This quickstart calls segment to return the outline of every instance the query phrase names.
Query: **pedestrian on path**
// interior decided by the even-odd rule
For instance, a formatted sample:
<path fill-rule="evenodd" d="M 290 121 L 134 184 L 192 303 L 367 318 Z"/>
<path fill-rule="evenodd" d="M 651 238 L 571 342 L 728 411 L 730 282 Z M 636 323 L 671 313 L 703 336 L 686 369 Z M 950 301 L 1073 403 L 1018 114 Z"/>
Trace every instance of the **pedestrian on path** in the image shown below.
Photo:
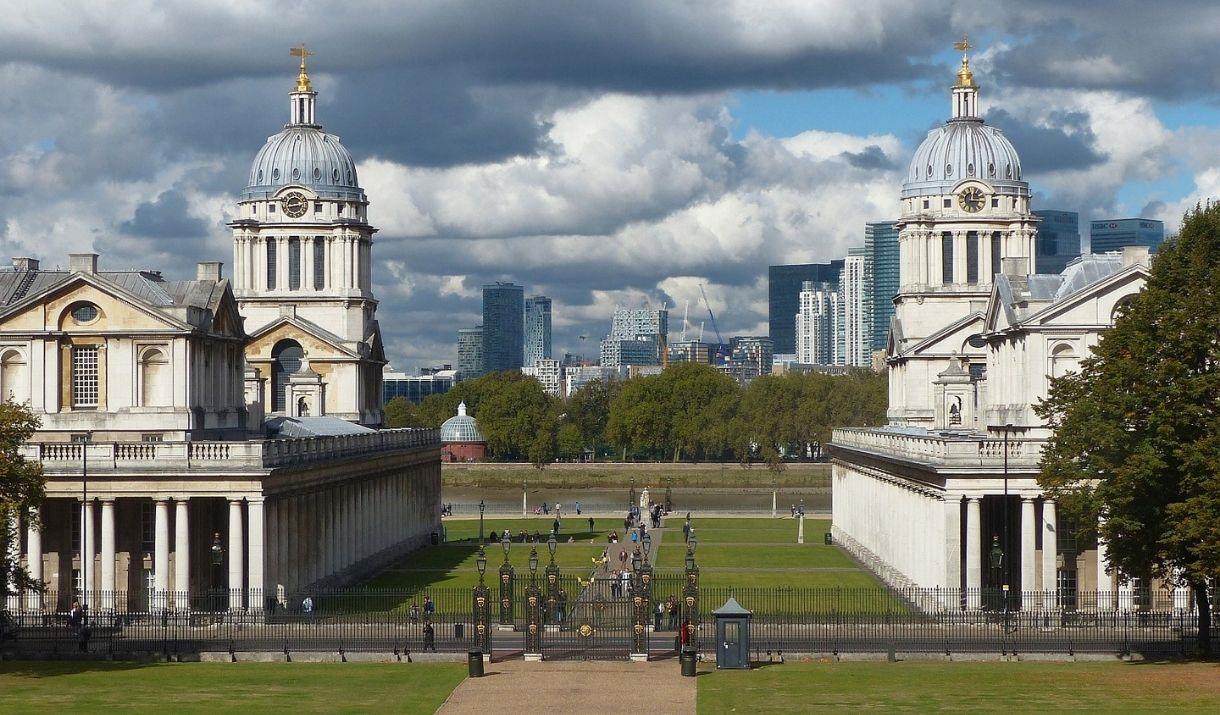
<path fill-rule="evenodd" d="M 618 578 L 619 574 L 618 570 L 615 570 L 611 577 L 610 589 L 612 598 L 619 598 L 619 580 Z"/>
<path fill-rule="evenodd" d="M 589 531 L 591 535 L 595 532 L 595 523 L 594 519 L 591 515 L 588 519 Z"/>
<path fill-rule="evenodd" d="M 608 571 L 609 558 L 607 550 L 604 549 L 601 558 L 602 567 L 603 573 L 609 572 Z"/>
<path fill-rule="evenodd" d="M 662 631 L 662 622 L 665 611 L 665 604 L 658 600 L 654 615 L 654 631 Z"/>
<path fill-rule="evenodd" d="M 554 519 L 552 527 L 552 533 L 557 536 L 559 534 L 560 526 L 560 521 L 558 517 Z"/>
<path fill-rule="evenodd" d="M 626 568 L 626 566 L 628 555 L 626 549 L 621 549 L 619 556 L 620 567 L 624 569 Z"/>
<path fill-rule="evenodd" d="M 684 523 L 683 527 L 684 541 L 688 542 L 691 530 L 691 525 L 688 519 L 688 521 Z"/>
<path fill-rule="evenodd" d="M 637 532 L 632 530 L 631 535 L 631 542 L 634 544 L 638 542 L 639 536 Z"/>
<path fill-rule="evenodd" d="M 677 626 L 679 606 L 676 598 L 672 595 L 670 595 L 667 600 L 668 618 L 668 630 L 676 630 Z"/>
<path fill-rule="evenodd" d="M 581 504 L 579 500 L 577 500 L 575 504 L 576 513 L 578 516 L 581 515 Z"/>
<path fill-rule="evenodd" d="M 626 570 L 623 570 L 620 575 L 620 597 L 628 596 L 630 591 L 631 577 L 630 573 Z"/>

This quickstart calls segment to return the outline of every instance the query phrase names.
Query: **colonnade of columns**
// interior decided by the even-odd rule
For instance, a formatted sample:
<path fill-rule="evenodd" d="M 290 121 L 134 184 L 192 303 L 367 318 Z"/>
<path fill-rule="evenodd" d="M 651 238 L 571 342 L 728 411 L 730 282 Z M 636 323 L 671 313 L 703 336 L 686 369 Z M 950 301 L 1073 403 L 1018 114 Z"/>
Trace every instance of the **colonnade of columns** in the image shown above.
<path fill-rule="evenodd" d="M 238 290 L 323 291 L 371 290 L 371 240 L 357 233 L 343 233 L 335 235 L 239 235 L 235 237 L 234 260 L 234 272 Z M 289 240 L 300 241 L 296 267 L 300 280 L 294 289 L 289 281 L 293 258 Z M 268 255 L 268 245 L 274 243 L 274 277 L 269 273 L 272 269 Z M 316 264 L 320 257 L 321 265 Z"/>

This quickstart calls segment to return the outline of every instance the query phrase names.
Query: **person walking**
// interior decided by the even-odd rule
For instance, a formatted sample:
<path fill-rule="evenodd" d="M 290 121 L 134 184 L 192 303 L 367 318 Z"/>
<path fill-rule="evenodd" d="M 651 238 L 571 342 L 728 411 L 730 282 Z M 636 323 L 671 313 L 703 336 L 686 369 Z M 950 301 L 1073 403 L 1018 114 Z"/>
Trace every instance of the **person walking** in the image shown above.
<path fill-rule="evenodd" d="M 430 621 L 425 621 L 423 629 L 424 643 L 423 651 L 427 651 L 429 649 L 436 653 L 435 636 L 434 627 Z"/>
<path fill-rule="evenodd" d="M 631 533 L 631 542 L 634 544 L 638 542 L 639 536 L 637 532 L 633 530 Z"/>
<path fill-rule="evenodd" d="M 560 522 L 559 518 L 555 518 L 552 525 L 552 533 L 557 536 L 559 534 L 560 526 Z"/>
<path fill-rule="evenodd" d="M 677 630 L 678 615 L 679 609 L 677 599 L 672 595 L 670 595 L 667 600 L 668 618 L 668 630 Z"/>
<path fill-rule="evenodd" d="M 604 549 L 601 558 L 602 569 L 603 573 L 607 573 L 608 571 L 609 560 L 608 551 Z"/>
<path fill-rule="evenodd" d="M 578 499 L 575 503 L 576 514 L 579 515 L 577 516 L 581 515 L 581 504 L 579 500 Z"/>
<path fill-rule="evenodd" d="M 625 549 L 621 549 L 619 556 L 620 568 L 625 569 L 627 564 L 628 554 Z"/>
<path fill-rule="evenodd" d="M 688 542 L 690 534 L 691 528 L 690 522 L 688 521 L 683 524 L 684 542 Z"/>
<path fill-rule="evenodd" d="M 625 569 L 620 574 L 619 579 L 620 577 L 620 597 L 625 597 L 630 595 L 631 581 L 631 577 L 630 572 Z"/>
<path fill-rule="evenodd" d="M 431 616 L 435 614 L 435 604 L 429 596 L 425 595 L 424 599 L 423 610 L 426 617 L 429 621 Z"/>
<path fill-rule="evenodd" d="M 658 600 L 654 614 L 654 631 L 658 632 L 662 630 L 662 622 L 665 611 L 665 604 Z"/>
<path fill-rule="evenodd" d="M 595 533 L 595 523 L 594 519 L 591 515 L 588 519 L 589 531 L 591 535 Z"/>

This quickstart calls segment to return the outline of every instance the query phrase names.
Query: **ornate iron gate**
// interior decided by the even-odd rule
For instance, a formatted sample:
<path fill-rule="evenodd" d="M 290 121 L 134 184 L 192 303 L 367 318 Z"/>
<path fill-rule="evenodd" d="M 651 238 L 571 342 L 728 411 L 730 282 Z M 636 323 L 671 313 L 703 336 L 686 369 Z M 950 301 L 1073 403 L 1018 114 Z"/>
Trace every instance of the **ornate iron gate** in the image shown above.
<path fill-rule="evenodd" d="M 544 660 L 628 660 L 632 651 L 635 617 L 632 601 L 628 596 L 610 597 L 602 592 L 606 584 L 564 579 L 563 590 L 571 594 L 579 594 L 556 620 L 547 624 L 541 638 L 541 650 Z"/>

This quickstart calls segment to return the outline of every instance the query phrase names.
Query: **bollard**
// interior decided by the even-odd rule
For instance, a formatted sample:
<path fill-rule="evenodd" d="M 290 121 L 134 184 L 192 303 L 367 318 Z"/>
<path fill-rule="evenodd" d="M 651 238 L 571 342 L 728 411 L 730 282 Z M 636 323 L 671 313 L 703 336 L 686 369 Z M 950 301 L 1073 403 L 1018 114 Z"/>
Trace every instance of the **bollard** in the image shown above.
<path fill-rule="evenodd" d="M 484 665 L 482 652 L 477 650 L 468 651 L 468 673 L 469 677 L 484 677 Z"/>

